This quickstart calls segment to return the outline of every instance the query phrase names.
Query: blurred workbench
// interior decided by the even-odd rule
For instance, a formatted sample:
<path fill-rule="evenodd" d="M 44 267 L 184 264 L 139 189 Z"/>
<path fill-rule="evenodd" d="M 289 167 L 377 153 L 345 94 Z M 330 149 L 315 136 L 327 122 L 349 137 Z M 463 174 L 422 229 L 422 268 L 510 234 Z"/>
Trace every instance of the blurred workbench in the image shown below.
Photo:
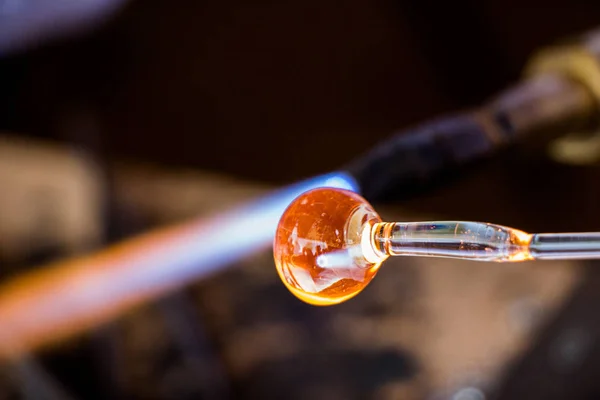
<path fill-rule="evenodd" d="M 389 260 L 371 285 L 359 296 L 345 304 L 326 308 L 312 307 L 296 300 L 280 282 L 269 251 L 247 259 L 202 282 L 190 282 L 189 288 L 136 310 L 97 332 L 41 354 L 42 361 L 56 377 L 57 382 L 89 399 L 106 395 L 96 391 L 110 380 L 114 391 L 125 398 L 163 399 L 170 398 L 249 398 L 330 399 L 413 399 L 432 398 L 480 399 L 499 390 L 519 361 L 538 344 L 538 337 L 554 319 L 581 283 L 583 268 L 575 262 L 551 262 L 508 265 L 474 263 L 434 259 L 400 258 Z M 103 224 L 101 194 L 104 182 L 92 162 L 63 146 L 3 136 L 0 145 L 0 182 L 1 188 L 0 249 L 14 261 L 19 253 L 30 254 L 43 224 L 50 219 L 64 230 L 44 231 L 44 244 L 70 252 L 80 252 L 96 241 Z M 267 192 L 270 187 L 189 169 L 168 169 L 125 162 L 114 166 L 113 190 L 124 218 L 139 222 L 131 232 L 221 211 Z M 432 215 L 390 205 L 378 208 L 385 221 L 461 217 L 455 214 Z M 549 370 L 561 373 L 584 362 L 560 347 L 547 354 Z M 504 195 L 499 190 L 491 204 L 505 204 L 501 218 L 511 220 L 510 208 L 519 209 L 519 203 L 507 201 L 513 192 L 504 184 Z M 446 191 L 444 195 L 451 198 L 453 189 L 465 195 L 468 182 Z M 97 375 L 102 363 L 107 363 L 113 376 Z M 56 365 L 79 370 L 74 376 L 56 370 Z M 36 207 L 41 197 L 51 199 L 53 207 Z M 102 348 L 89 358 L 89 341 Z M 112 340 L 97 342 L 107 331 Z"/>

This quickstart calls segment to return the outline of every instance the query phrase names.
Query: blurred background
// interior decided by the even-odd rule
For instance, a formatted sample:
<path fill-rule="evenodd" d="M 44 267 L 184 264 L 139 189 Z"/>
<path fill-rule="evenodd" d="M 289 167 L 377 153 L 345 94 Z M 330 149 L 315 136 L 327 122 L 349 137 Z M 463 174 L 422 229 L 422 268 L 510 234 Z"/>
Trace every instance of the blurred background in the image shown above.
<path fill-rule="evenodd" d="M 420 0 L 258 1 L 72 0 L 0 0 L 0 279 L 6 280 L 52 260 L 93 250 L 155 227 L 213 214 L 291 182 L 338 168 L 396 131 L 437 116 L 475 106 L 519 79 L 527 59 L 541 47 L 600 26 L 600 2 L 500 0 L 437 2 Z M 316 309 L 293 298 L 278 280 L 270 252 L 265 252 L 144 306 L 86 334 L 0 367 L 0 399 L 240 399 L 269 398 L 312 399 L 587 399 L 599 397 L 600 322 L 595 309 L 600 297 L 598 263 L 553 262 L 502 267 L 443 260 L 392 260 L 363 294 L 343 305 Z M 376 205 L 385 220 L 428 218 L 484 220 L 530 231 L 600 231 L 600 170 L 592 165 L 562 165 L 534 146 L 512 149 L 412 200 Z"/>

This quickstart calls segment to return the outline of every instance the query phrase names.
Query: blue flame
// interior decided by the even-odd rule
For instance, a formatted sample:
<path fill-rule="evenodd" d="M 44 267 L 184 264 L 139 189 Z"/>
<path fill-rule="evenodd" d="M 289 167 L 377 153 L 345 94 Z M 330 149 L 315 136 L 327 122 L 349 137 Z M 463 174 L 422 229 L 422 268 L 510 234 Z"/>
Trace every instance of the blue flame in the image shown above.
<path fill-rule="evenodd" d="M 200 279 L 271 245 L 279 219 L 290 203 L 299 195 L 308 190 L 320 187 L 334 187 L 357 191 L 357 185 L 349 175 L 337 173 L 317 177 L 283 189 L 247 205 L 208 219 L 203 219 L 165 233 L 157 239 L 147 239 L 128 251 L 114 256 L 85 258 L 78 264 L 57 267 L 49 286 L 33 286 L 34 292 L 25 299 L 19 291 L 11 294 L 10 284 L 7 292 L 0 291 L 0 318 L 2 322 L 0 332 L 0 355 L 15 354 L 40 341 L 76 332 L 115 316 L 134 305 L 178 288 L 193 280 Z"/>
<path fill-rule="evenodd" d="M 169 240 L 141 255 L 136 255 L 134 259 L 126 260 L 128 266 L 132 267 L 132 262 L 137 266 L 127 269 L 133 272 L 129 277 L 120 276 L 120 282 L 112 282 L 111 295 L 120 289 L 125 291 L 150 289 L 156 285 L 177 286 L 190 280 L 199 279 L 220 270 L 236 261 L 265 249 L 272 245 L 277 225 L 284 211 L 295 198 L 306 191 L 321 187 L 331 187 L 355 191 L 359 190 L 356 181 L 349 175 L 342 173 L 333 173 L 316 177 L 284 188 L 261 199 L 208 220 L 199 221 L 196 229 L 192 229 L 184 236 L 179 236 L 174 240 Z"/>

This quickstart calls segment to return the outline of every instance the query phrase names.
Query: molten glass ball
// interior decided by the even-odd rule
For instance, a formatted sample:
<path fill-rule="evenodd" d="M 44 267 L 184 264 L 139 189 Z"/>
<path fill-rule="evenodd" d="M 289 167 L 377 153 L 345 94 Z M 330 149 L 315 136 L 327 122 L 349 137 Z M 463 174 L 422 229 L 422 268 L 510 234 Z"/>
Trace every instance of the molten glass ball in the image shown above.
<path fill-rule="evenodd" d="M 371 262 L 364 257 L 365 238 L 370 238 L 371 226 L 382 221 L 367 201 L 357 194 L 346 190 L 327 188 L 320 188 L 306 192 L 295 199 L 286 210 L 281 218 L 276 232 L 273 249 L 276 267 L 282 281 L 291 292 L 300 299 L 312 305 L 334 305 L 354 297 L 366 287 L 376 274 L 384 258 Z"/>

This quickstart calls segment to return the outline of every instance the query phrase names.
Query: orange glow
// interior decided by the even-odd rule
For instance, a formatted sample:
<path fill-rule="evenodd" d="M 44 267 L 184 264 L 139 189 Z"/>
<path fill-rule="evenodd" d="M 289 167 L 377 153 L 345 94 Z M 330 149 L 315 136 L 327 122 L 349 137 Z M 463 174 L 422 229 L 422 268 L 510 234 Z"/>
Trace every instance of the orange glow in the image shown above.
<path fill-rule="evenodd" d="M 32 350 L 44 344 L 50 344 L 87 329 L 105 323 L 128 309 L 162 293 L 170 288 L 165 285 L 156 285 L 146 290 L 119 291 L 120 295 L 114 297 L 98 295 L 94 292 L 121 281 L 130 274 L 143 274 L 143 264 L 128 261 L 160 244 L 168 243 L 187 233 L 191 226 L 181 226 L 148 234 L 89 256 L 57 263 L 32 273 L 20 277 L 0 287 L 0 357 L 18 356 L 24 351 Z"/>
<path fill-rule="evenodd" d="M 530 246 L 532 239 L 533 235 L 516 229 L 510 229 L 510 238 L 511 244 L 515 247 L 516 251 L 508 257 L 508 261 L 518 262 L 519 261 L 529 261 L 534 259 L 530 251 Z"/>
<path fill-rule="evenodd" d="M 376 274 L 381 263 L 370 263 L 364 258 L 362 240 L 364 227 L 382 221 L 363 198 L 351 191 L 326 189 L 316 189 L 298 197 L 285 212 L 280 221 L 274 243 L 274 254 L 277 270 L 284 284 L 298 298 L 310 304 L 320 306 L 338 304 L 355 296 L 365 288 Z"/>

